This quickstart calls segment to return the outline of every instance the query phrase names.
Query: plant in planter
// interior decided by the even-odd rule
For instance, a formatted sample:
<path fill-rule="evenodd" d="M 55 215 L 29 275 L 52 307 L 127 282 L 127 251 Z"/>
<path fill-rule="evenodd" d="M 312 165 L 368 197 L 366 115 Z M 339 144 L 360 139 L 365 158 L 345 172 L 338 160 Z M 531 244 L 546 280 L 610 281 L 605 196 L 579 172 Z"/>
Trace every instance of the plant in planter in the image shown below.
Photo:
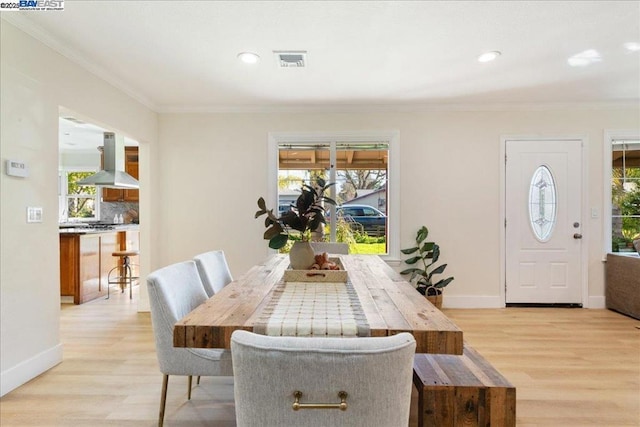
<path fill-rule="evenodd" d="M 263 235 L 264 239 L 269 240 L 269 247 L 273 249 L 279 249 L 285 246 L 288 240 L 293 240 L 291 232 L 296 231 L 300 233 L 302 241 L 295 241 L 290 252 L 291 266 L 295 269 L 308 269 L 314 262 L 314 253 L 309 243 L 311 232 L 317 230 L 320 225 L 326 223 L 324 203 L 335 205 L 335 201 L 324 194 L 334 183 L 327 184 L 323 178 L 317 178 L 316 187 L 304 184 L 301 189 L 301 194 L 297 199 L 294 207 L 285 212 L 279 217 L 274 214 L 272 209 L 267 209 L 265 201 L 261 196 L 257 201 L 259 209 L 255 214 L 255 219 L 266 214 L 265 223 L 266 230 Z"/>
<path fill-rule="evenodd" d="M 434 283 L 435 275 L 443 273 L 446 268 L 447 264 L 436 266 L 440 253 L 439 246 L 433 242 L 425 241 L 428 236 L 428 230 L 426 226 L 422 226 L 418 231 L 415 238 L 416 246 L 400 250 L 404 255 L 415 255 L 403 261 L 409 265 L 418 265 L 404 270 L 399 274 L 406 275 L 411 274 L 410 281 L 415 283 L 417 291 L 426 296 L 436 307 L 441 308 L 443 290 L 450 282 L 454 280 L 454 277 L 449 277 L 445 279 L 441 279 Z"/>

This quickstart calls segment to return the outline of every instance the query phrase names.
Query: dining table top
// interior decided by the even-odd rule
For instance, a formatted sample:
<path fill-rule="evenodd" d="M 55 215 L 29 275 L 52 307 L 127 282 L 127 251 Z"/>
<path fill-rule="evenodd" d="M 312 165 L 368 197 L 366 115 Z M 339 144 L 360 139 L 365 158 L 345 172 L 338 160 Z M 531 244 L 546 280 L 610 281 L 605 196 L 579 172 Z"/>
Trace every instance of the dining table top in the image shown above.
<path fill-rule="evenodd" d="M 445 314 L 434 306 L 406 280 L 377 255 L 331 255 L 338 258 L 347 272 L 349 284 L 355 292 L 371 336 L 386 336 L 404 332 L 410 332 L 416 340 L 416 353 L 456 354 L 461 355 L 463 351 L 463 332 Z M 272 306 L 278 287 L 284 286 L 283 275 L 289 264 L 288 255 L 271 255 L 262 263 L 253 267 L 246 273 L 197 307 L 174 325 L 174 347 L 205 348 L 230 348 L 231 334 L 236 330 L 259 332 L 259 324 L 267 307 Z"/>

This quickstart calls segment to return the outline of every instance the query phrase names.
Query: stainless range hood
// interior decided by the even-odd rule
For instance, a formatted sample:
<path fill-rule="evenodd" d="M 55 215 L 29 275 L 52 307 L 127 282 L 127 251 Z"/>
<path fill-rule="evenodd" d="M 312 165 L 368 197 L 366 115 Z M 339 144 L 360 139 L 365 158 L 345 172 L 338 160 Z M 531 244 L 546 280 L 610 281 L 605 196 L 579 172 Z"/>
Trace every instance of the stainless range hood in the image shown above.
<path fill-rule="evenodd" d="M 111 132 L 104 132 L 104 149 L 103 147 L 104 160 L 103 165 L 104 169 L 95 174 L 77 182 L 78 185 L 93 185 L 113 188 L 138 189 L 139 185 L 138 181 L 133 177 L 124 171 L 125 159 L 124 142 L 124 138 L 116 135 Z"/>

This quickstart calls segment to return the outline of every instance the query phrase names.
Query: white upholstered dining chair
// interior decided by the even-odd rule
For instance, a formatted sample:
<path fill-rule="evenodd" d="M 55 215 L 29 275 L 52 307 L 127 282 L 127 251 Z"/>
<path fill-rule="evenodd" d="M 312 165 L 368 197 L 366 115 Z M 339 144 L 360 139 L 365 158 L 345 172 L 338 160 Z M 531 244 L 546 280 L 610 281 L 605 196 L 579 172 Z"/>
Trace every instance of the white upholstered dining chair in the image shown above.
<path fill-rule="evenodd" d="M 197 255 L 193 257 L 208 297 L 212 296 L 233 280 L 223 250 L 211 251 Z"/>
<path fill-rule="evenodd" d="M 228 350 L 216 349 L 197 349 L 177 348 L 173 347 L 173 332 L 174 324 L 199 305 L 208 299 L 194 261 L 187 261 L 168 266 L 155 271 L 149 275 L 147 279 L 152 323 L 156 345 L 156 349 L 160 370 L 164 374 L 161 398 L 158 426 L 163 424 L 169 375 L 180 375 L 189 377 L 188 386 L 188 400 L 191 396 L 191 390 L 192 376 L 233 376 L 231 355 Z"/>
<path fill-rule="evenodd" d="M 395 427 L 408 425 L 411 394 L 413 361 L 416 344 L 412 334 L 402 333 L 388 337 L 356 338 L 271 337 L 238 330 L 232 334 L 231 344 L 234 372 L 234 387 L 237 427 L 284 427 L 302 426 L 306 427 L 357 426 Z M 322 409 L 312 409 L 308 404 L 321 404 Z M 334 404 L 328 408 L 323 404 Z"/>

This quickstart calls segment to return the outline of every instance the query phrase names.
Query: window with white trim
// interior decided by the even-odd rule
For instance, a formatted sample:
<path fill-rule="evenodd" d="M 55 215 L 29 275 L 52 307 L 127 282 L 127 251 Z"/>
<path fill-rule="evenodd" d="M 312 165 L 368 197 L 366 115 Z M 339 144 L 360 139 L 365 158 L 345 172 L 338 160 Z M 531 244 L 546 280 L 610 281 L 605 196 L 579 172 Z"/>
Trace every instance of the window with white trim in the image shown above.
<path fill-rule="evenodd" d="M 640 238 L 640 138 L 637 132 L 622 132 L 618 134 L 611 132 L 605 139 L 607 143 L 605 149 L 605 169 L 609 181 L 605 187 L 605 201 L 609 207 L 605 216 L 606 242 L 605 250 L 615 252 L 636 252 L 632 244 L 633 240 Z"/>
<path fill-rule="evenodd" d="M 94 220 L 99 218 L 99 203 L 97 186 L 80 186 L 76 182 L 97 172 L 94 170 L 65 170 L 61 172 L 61 197 L 63 205 L 61 219 L 63 221 L 73 221 Z"/>
<path fill-rule="evenodd" d="M 397 226 L 399 213 L 397 187 L 399 180 L 397 133 L 354 134 L 270 134 L 271 160 L 270 168 L 274 183 L 270 195 L 273 205 L 277 204 L 279 214 L 294 206 L 302 184 L 310 185 L 320 176 L 326 181 L 335 183 L 329 196 L 337 202 L 337 207 L 327 205 L 327 226 L 323 228 L 324 236 L 319 237 L 324 241 L 350 243 L 350 253 L 370 253 L 393 259 L 399 258 L 399 247 Z M 362 216 L 352 214 L 362 211 Z M 354 209 L 348 206 L 361 208 Z"/>

